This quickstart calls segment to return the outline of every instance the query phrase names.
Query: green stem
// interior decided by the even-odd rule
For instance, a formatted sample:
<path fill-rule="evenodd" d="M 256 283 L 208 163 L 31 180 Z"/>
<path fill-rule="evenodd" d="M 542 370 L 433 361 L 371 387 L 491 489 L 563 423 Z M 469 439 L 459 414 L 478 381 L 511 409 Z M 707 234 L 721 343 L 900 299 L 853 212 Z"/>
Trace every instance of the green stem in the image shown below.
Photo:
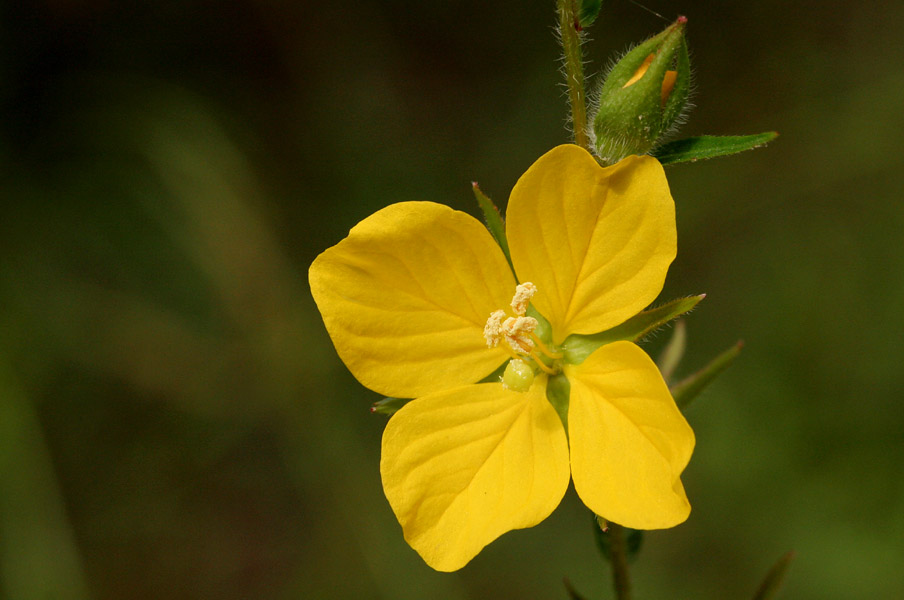
<path fill-rule="evenodd" d="M 630 600 L 631 595 L 629 574 L 628 570 L 625 539 L 624 531 L 621 526 L 610 522 L 608 533 L 610 537 L 610 561 L 612 566 L 613 580 L 617 600 Z"/>
<path fill-rule="evenodd" d="M 589 150 L 589 140 L 587 133 L 586 92 L 585 94 L 579 19 L 577 8 L 577 0 L 557 0 L 559 17 L 559 28 L 563 50 L 566 79 L 568 87 L 574 140 L 576 144 Z"/>
<path fill-rule="evenodd" d="M 0 597 L 33 600 L 52 598 L 60 600 L 87 600 L 90 596 L 76 541 L 37 412 L 4 357 L 0 355 L 0 483 L 0 565 Z"/>

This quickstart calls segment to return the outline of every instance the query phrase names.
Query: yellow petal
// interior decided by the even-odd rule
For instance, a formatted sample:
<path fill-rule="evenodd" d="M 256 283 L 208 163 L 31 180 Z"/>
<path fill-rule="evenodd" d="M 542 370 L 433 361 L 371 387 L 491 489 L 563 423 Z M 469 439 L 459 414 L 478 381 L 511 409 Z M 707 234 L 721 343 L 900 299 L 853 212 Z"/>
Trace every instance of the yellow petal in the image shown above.
<path fill-rule="evenodd" d="M 452 571 L 463 567 L 485 546 L 507 531 L 536 525 L 553 511 L 565 493 L 569 480 L 567 440 L 561 421 L 545 397 L 545 377 L 538 377 L 529 391 L 522 393 L 506 390 L 499 384 L 491 383 L 467 386 L 411 401 L 390 419 L 383 436 L 381 467 L 384 491 L 403 529 L 405 538 L 430 566 L 441 571 Z"/>
<path fill-rule="evenodd" d="M 675 404 L 655 364 L 640 348 L 629 342 L 617 342 L 601 347 L 579 366 L 566 366 L 566 373 L 571 383 L 571 391 L 568 417 L 572 475 L 577 493 L 589 508 L 606 519 L 635 529 L 654 529 L 671 527 L 684 521 L 691 510 L 679 478 L 689 460 L 695 443 L 694 434 Z"/>
<path fill-rule="evenodd" d="M 505 257 L 484 226 L 467 214 L 430 202 L 408 202 L 390 205 L 367 218 L 353 228 L 346 239 L 319 255 L 309 270 L 310 288 L 338 353 L 353 374 L 364 386 L 387 396 L 413 397 L 482 379 L 505 361 L 507 354 L 500 348 L 488 350 L 482 332 L 489 314 L 509 303 L 515 283 Z"/>
<path fill-rule="evenodd" d="M 608 168 L 601 168 L 587 151 L 573 145 L 564 145 L 553 149 L 539 159 L 518 181 L 511 194 L 507 214 L 507 236 L 515 269 L 520 280 L 533 282 L 539 289 L 532 303 L 552 324 L 556 342 L 560 342 L 570 333 L 595 333 L 618 325 L 650 304 L 661 291 L 668 267 L 676 255 L 676 232 L 674 206 L 661 164 L 653 158 L 632 156 Z"/>

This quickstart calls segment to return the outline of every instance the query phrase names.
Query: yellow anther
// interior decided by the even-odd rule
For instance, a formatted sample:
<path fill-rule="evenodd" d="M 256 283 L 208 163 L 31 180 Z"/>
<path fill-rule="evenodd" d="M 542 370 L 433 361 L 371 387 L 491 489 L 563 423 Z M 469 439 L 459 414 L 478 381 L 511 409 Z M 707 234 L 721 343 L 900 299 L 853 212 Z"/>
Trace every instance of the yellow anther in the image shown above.
<path fill-rule="evenodd" d="M 512 300 L 511 305 L 513 312 L 519 316 L 524 316 L 528 305 L 531 299 L 537 290 L 536 286 L 530 282 L 525 282 L 516 286 L 516 292 Z"/>
<path fill-rule="evenodd" d="M 484 331 L 484 335 L 488 348 L 493 348 L 497 347 L 503 336 L 503 322 L 506 318 L 506 312 L 499 310 L 492 313 L 488 319 Z"/>
<path fill-rule="evenodd" d="M 525 353 L 530 353 L 534 346 L 531 335 L 538 325 L 537 320 L 531 317 L 518 316 L 507 318 L 502 325 L 503 334 L 510 347 L 516 352 Z"/>
<path fill-rule="evenodd" d="M 504 339 L 503 348 L 509 352 L 513 359 L 529 356 L 541 369 L 550 373 L 555 372 L 544 364 L 534 348 L 538 347 L 543 354 L 553 359 L 561 358 L 561 355 L 551 352 L 534 332 L 539 324 L 536 318 L 525 316 L 526 311 L 531 299 L 538 290 L 532 282 L 526 282 L 516 286 L 516 291 L 511 303 L 511 307 L 516 316 L 508 316 L 505 311 L 499 310 L 492 313 L 488 319 L 484 329 L 484 337 L 489 348 L 497 348 Z"/>

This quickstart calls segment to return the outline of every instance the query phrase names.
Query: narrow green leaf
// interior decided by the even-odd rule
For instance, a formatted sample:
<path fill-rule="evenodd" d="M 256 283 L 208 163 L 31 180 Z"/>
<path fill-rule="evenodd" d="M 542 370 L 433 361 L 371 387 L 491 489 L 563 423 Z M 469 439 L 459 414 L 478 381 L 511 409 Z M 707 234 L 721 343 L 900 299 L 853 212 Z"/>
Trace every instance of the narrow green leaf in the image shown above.
<path fill-rule="evenodd" d="M 671 338 L 659 358 L 658 364 L 664 380 L 668 382 L 677 367 L 683 358 L 686 347 L 686 327 L 683 320 L 677 320 L 675 324 L 674 330 Z"/>
<path fill-rule="evenodd" d="M 511 260 L 509 247 L 505 233 L 505 227 L 503 218 L 499 210 L 490 198 L 483 193 L 477 182 L 472 182 L 472 187 L 475 197 L 482 212 L 488 229 L 501 248 L 513 272 L 514 268 Z"/>
<path fill-rule="evenodd" d="M 761 583 L 753 599 L 754 600 L 770 600 L 775 597 L 783 582 L 792 561 L 795 557 L 795 552 L 789 551 L 780 558 L 771 568 Z"/>
<path fill-rule="evenodd" d="M 568 578 L 563 578 L 563 583 L 569 596 L 570 600 L 587 600 L 586 597 L 582 596 L 573 586 Z"/>
<path fill-rule="evenodd" d="M 0 569 L 0 597 L 21 600 L 87 600 L 90 596 L 75 534 L 67 515 L 67 509 L 36 408 L 5 359 L 0 355 L 0 476 Z"/>
<path fill-rule="evenodd" d="M 411 400 L 391 397 L 386 397 L 374 403 L 370 409 L 372 413 L 382 414 L 384 415 L 391 416 Z"/>
<path fill-rule="evenodd" d="M 602 4 L 602 0 L 580 0 L 579 23 L 582 28 L 586 28 L 593 24 L 597 18 L 601 9 Z"/>
<path fill-rule="evenodd" d="M 744 343 L 740 341 L 733 346 L 716 357 L 700 370 L 671 387 L 670 390 L 679 408 L 684 409 L 723 371 L 731 364 L 740 353 Z"/>
<path fill-rule="evenodd" d="M 695 296 L 677 299 L 658 307 L 642 312 L 620 325 L 609 330 L 595 334 L 585 335 L 573 334 L 567 337 L 562 346 L 566 362 L 572 364 L 580 364 L 594 351 L 602 345 L 618 341 L 639 341 L 656 329 L 676 318 L 691 311 L 706 295 L 702 294 Z"/>
<path fill-rule="evenodd" d="M 765 132 L 758 134 L 739 136 L 703 136 L 681 139 L 666 144 L 654 150 L 651 154 L 663 164 L 669 164 L 706 159 L 730 155 L 762 146 L 773 140 L 778 136 L 778 132 Z"/>

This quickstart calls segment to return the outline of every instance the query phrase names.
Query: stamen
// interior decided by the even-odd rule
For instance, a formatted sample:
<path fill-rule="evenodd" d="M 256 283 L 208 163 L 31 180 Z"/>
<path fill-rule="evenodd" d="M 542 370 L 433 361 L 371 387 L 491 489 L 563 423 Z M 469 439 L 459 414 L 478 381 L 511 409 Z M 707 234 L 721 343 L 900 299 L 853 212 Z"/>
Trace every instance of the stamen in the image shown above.
<path fill-rule="evenodd" d="M 510 347 L 508 346 L 499 346 L 501 347 L 508 352 L 508 353 L 512 359 L 521 359 L 523 358 L 523 354 L 518 353 Z"/>
<path fill-rule="evenodd" d="M 484 330 L 484 337 L 489 348 L 503 347 L 514 360 L 521 360 L 528 358 L 536 364 L 538 368 L 550 375 L 559 372 L 555 364 L 552 368 L 542 361 L 544 357 L 553 361 L 560 359 L 563 355 L 549 349 L 535 333 L 539 324 L 536 318 L 526 316 L 526 311 L 532 298 L 538 290 L 532 282 L 527 282 L 518 285 L 510 307 L 517 316 L 509 316 L 502 310 L 494 311 L 487 320 Z"/>
<path fill-rule="evenodd" d="M 543 362 L 541 357 L 533 350 L 529 354 L 532 359 L 537 366 L 542 370 L 548 374 L 552 375 L 557 373 L 558 371 L 553 368 L 548 366 Z"/>
<path fill-rule="evenodd" d="M 488 348 L 494 348 L 498 346 L 503 336 L 503 321 L 506 317 L 505 311 L 499 310 L 492 313 L 488 319 L 484 331 L 484 335 Z"/>
<path fill-rule="evenodd" d="M 529 336 L 535 330 L 538 325 L 537 320 L 531 317 L 517 316 L 519 317 L 509 317 L 502 325 L 502 330 L 506 340 L 515 352 L 530 353 L 535 345 Z"/>
<path fill-rule="evenodd" d="M 542 353 L 548 357 L 552 359 L 558 359 L 562 358 L 565 354 L 558 352 L 554 352 L 549 349 L 535 333 L 530 332 L 530 336 L 533 341 Z"/>
<path fill-rule="evenodd" d="M 527 307 L 532 297 L 533 297 L 537 290 L 536 286 L 530 282 L 525 282 L 522 284 L 517 285 L 515 294 L 512 300 L 511 305 L 513 311 L 516 315 L 521 316 L 525 315 Z"/>

